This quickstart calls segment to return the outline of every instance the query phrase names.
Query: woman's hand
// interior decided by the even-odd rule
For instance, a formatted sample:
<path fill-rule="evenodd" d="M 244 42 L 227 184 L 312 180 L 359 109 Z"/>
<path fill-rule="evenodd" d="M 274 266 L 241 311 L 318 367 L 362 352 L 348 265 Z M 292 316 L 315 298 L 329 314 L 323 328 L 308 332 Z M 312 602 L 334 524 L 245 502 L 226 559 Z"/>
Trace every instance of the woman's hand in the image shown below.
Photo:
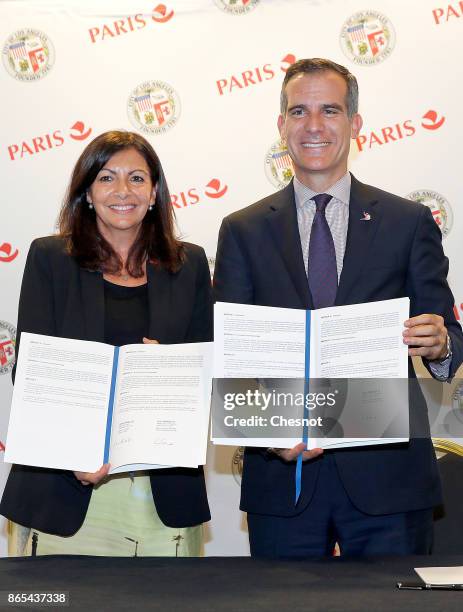
<path fill-rule="evenodd" d="M 159 342 L 157 340 L 149 339 L 145 337 L 143 337 L 143 343 L 146 344 L 159 344 Z"/>
<path fill-rule="evenodd" d="M 315 448 L 310 450 L 306 450 L 307 448 L 306 444 L 300 443 L 291 449 L 271 448 L 272 452 L 282 459 L 287 462 L 291 462 L 297 460 L 298 456 L 302 453 L 302 457 L 303 461 L 307 461 L 315 458 L 323 454 L 323 449 L 319 448 Z"/>
<path fill-rule="evenodd" d="M 79 481 L 84 485 L 90 485 L 90 484 L 94 485 L 98 484 L 101 480 L 107 476 L 110 468 L 110 464 L 104 464 L 98 471 L 93 473 L 87 472 L 81 472 L 75 471 L 74 474 Z"/>

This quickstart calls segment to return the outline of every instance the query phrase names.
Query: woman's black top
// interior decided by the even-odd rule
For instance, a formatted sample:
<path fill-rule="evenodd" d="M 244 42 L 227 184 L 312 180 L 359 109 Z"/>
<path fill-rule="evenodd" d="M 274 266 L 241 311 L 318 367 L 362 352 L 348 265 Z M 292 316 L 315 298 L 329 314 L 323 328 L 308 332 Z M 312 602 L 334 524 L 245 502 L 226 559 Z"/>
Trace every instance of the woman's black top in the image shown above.
<path fill-rule="evenodd" d="M 135 287 L 128 287 L 115 284 L 104 279 L 105 318 L 104 323 L 105 342 L 115 346 L 122 346 L 128 344 L 142 343 L 143 337 L 148 337 L 149 323 L 148 292 L 146 284 Z"/>

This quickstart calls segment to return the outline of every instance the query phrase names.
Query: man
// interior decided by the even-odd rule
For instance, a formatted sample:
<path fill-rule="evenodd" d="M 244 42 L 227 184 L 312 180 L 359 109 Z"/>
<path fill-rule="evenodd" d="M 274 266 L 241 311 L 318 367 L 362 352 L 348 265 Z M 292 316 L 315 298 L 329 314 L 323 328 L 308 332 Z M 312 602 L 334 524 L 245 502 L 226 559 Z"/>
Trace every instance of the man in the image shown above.
<path fill-rule="evenodd" d="M 463 336 L 453 313 L 453 298 L 446 280 L 448 264 L 442 250 L 440 232 L 428 208 L 361 183 L 346 171 L 351 138 L 357 138 L 363 123 L 358 111 L 358 88 L 356 78 L 344 67 L 324 59 L 299 60 L 288 69 L 282 87 L 278 126 L 294 165 L 295 179 L 281 191 L 224 219 L 220 232 L 214 280 L 216 301 L 311 309 L 326 306 L 360 303 L 409 296 L 411 300 L 411 318 L 406 321 L 402 339 L 409 347 L 409 356 L 421 356 L 434 376 L 444 380 L 454 375 L 463 358 Z M 241 509 L 247 511 L 252 556 L 287 556 L 330 555 L 337 540 L 342 554 L 429 554 L 432 540 L 432 507 L 440 502 L 440 483 L 430 438 L 412 439 L 409 444 L 326 451 L 305 451 L 302 443 L 291 449 L 247 449 L 244 460 Z M 302 490 L 298 503 L 294 503 L 296 457 L 303 451 Z M 409 358 L 410 377 L 416 376 Z"/>

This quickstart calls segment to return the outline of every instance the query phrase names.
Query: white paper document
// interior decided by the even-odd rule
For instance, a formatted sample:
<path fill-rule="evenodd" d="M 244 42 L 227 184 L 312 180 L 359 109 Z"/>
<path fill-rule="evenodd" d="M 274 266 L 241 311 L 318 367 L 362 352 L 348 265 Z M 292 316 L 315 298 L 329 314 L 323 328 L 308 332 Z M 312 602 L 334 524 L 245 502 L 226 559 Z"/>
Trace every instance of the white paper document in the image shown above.
<path fill-rule="evenodd" d="M 425 584 L 436 585 L 463 585 L 463 566 L 457 566 L 453 567 L 437 567 L 415 568 L 415 570 Z"/>
<path fill-rule="evenodd" d="M 179 345 L 137 344 L 116 348 L 107 344 L 45 336 L 23 332 L 21 338 L 5 454 L 6 462 L 42 467 L 94 472 L 105 462 L 111 463 L 111 473 L 175 466 L 194 467 L 204 464 L 206 458 L 213 348 L 212 343 L 183 344 Z"/>
<path fill-rule="evenodd" d="M 366 391 L 375 399 L 375 424 L 378 430 L 387 431 L 390 414 L 390 397 L 386 397 L 381 388 L 373 388 L 373 379 L 408 379 L 408 348 L 403 342 L 404 321 L 409 318 L 409 298 L 327 308 L 313 311 L 226 303 L 216 303 L 214 318 L 214 334 L 215 342 L 214 379 L 288 379 L 312 379 L 372 379 L 372 388 Z M 234 427 L 230 428 L 230 435 L 216 435 L 214 428 L 214 412 L 217 407 L 213 401 L 212 407 L 213 413 L 211 439 L 217 444 L 289 448 L 301 441 L 302 435 L 290 438 L 274 437 L 239 438 L 233 435 Z M 408 441 L 408 435 L 391 437 L 329 438 L 308 440 L 308 448 L 320 447 L 328 448 Z M 351 417 L 367 419 L 374 416 L 366 413 L 366 402 L 355 403 L 351 397 L 346 410 L 355 410 Z M 232 424 L 233 407 L 231 403 L 226 421 Z M 408 432 L 408 410 L 406 416 Z"/>

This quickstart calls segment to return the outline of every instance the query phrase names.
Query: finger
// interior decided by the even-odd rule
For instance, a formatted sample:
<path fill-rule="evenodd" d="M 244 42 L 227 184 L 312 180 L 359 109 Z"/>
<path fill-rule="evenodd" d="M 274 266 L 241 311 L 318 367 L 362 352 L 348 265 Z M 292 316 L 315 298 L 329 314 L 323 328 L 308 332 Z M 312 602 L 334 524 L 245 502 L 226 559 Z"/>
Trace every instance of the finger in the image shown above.
<path fill-rule="evenodd" d="M 99 469 L 97 473 L 102 476 L 106 476 L 108 473 L 111 467 L 109 463 L 105 464 L 103 464 L 103 466 Z"/>
<path fill-rule="evenodd" d="M 423 357 L 431 361 L 434 360 L 439 359 L 442 353 L 442 350 L 435 348 L 419 347 L 421 348 L 409 348 L 408 353 L 409 357 Z"/>
<path fill-rule="evenodd" d="M 287 459 L 291 461 L 297 459 L 299 455 L 305 451 L 307 447 L 307 445 L 301 442 L 291 449 L 288 449 L 286 455 L 289 459 Z"/>
<path fill-rule="evenodd" d="M 430 325 L 420 325 L 403 331 L 403 337 L 418 336 L 435 336 L 442 335 L 446 332 L 446 328 L 444 326 Z"/>
<path fill-rule="evenodd" d="M 96 484 L 101 481 L 101 480 L 107 476 L 110 469 L 110 465 L 109 464 L 105 464 L 94 474 L 93 483 Z"/>
<path fill-rule="evenodd" d="M 74 471 L 74 474 L 77 479 L 83 484 L 85 485 L 89 485 L 90 483 L 87 479 L 87 473 L 78 471 Z"/>
<path fill-rule="evenodd" d="M 301 443 L 292 449 L 274 449 L 278 451 L 277 454 L 284 460 L 289 462 L 294 461 L 302 454 L 303 461 L 311 460 L 319 456 L 323 453 L 323 449 L 319 448 L 312 449 L 307 452 L 305 443 Z"/>
<path fill-rule="evenodd" d="M 279 457 L 285 461 L 290 462 L 297 458 L 298 455 L 306 449 L 306 445 L 301 443 L 292 449 L 276 448 L 272 448 L 272 452 Z"/>
<path fill-rule="evenodd" d="M 83 479 L 85 475 L 86 474 L 82 473 L 74 472 L 74 473 L 76 477 L 81 483 L 83 485 L 87 486 L 91 484 L 88 480 L 85 480 Z"/>
<path fill-rule="evenodd" d="M 159 342 L 158 341 L 153 339 L 149 339 L 145 337 L 143 337 L 143 343 L 146 344 L 159 344 Z"/>
<path fill-rule="evenodd" d="M 434 324 L 438 325 L 439 323 L 443 324 L 443 319 L 440 315 L 430 314 L 421 314 L 408 319 L 404 322 L 404 326 L 407 328 L 413 327 L 418 325 L 427 324 Z"/>
<path fill-rule="evenodd" d="M 314 459 L 319 456 L 323 454 L 323 449 L 319 448 L 315 448 L 308 451 L 303 452 L 303 461 Z"/>
<path fill-rule="evenodd" d="M 110 468 L 110 464 L 104 464 L 98 471 L 93 473 L 87 472 L 74 472 L 77 478 L 82 484 L 87 485 L 92 484 L 96 484 L 104 478 L 108 473 Z"/>
<path fill-rule="evenodd" d="M 439 346 L 443 347 L 445 343 L 445 337 L 437 336 L 427 336 L 417 337 L 413 336 L 408 338 L 404 338 L 403 341 L 406 344 L 410 346 L 425 347 L 430 347 Z"/>

